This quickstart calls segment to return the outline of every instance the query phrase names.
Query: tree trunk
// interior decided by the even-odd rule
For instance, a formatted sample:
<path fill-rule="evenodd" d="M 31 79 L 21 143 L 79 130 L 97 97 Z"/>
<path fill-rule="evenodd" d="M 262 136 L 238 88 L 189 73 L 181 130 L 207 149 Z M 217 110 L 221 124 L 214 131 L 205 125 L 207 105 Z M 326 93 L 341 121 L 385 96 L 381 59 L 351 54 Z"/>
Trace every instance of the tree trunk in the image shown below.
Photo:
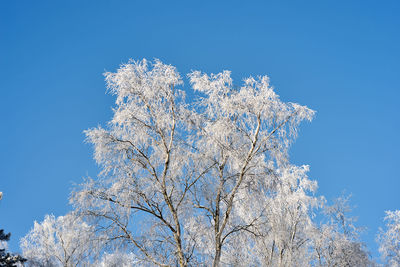
<path fill-rule="evenodd" d="M 220 266 L 221 252 L 221 245 L 219 241 L 217 245 L 216 243 L 216 250 L 214 259 L 213 263 L 213 267 L 218 267 Z"/>

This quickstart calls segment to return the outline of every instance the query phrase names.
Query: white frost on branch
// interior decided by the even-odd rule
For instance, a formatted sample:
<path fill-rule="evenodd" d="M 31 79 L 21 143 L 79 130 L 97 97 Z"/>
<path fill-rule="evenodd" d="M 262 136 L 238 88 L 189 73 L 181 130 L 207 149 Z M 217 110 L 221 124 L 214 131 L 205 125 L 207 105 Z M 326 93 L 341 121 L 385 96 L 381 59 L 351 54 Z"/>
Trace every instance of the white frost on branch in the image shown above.
<path fill-rule="evenodd" d="M 60 266 L 65 267 L 80 266 L 88 263 L 95 254 L 99 248 L 99 241 L 94 232 L 94 227 L 90 226 L 74 214 L 70 212 L 68 215 L 56 217 L 52 215 L 46 215 L 42 223 L 35 222 L 33 228 L 25 237 L 21 239 L 21 247 L 23 252 L 23 256 L 28 260 L 27 264 L 30 266 Z"/>
<path fill-rule="evenodd" d="M 377 239 L 380 245 L 379 250 L 383 258 L 389 267 L 400 267 L 400 210 L 396 210 L 394 211 L 386 211 L 386 215 L 384 219 L 386 221 L 386 225 L 385 229 L 380 229 Z"/>

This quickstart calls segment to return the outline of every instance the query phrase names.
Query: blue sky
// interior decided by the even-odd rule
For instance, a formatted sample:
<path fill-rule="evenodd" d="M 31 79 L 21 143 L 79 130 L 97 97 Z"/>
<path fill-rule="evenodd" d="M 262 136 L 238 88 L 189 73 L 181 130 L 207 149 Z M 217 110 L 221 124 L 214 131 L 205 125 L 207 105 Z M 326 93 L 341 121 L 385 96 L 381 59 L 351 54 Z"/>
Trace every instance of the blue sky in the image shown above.
<path fill-rule="evenodd" d="M 400 94 L 400 1 L 336 1 L 203 1 L 2 1 L 0 5 L 0 112 L 1 116 L 0 147 L 0 190 L 5 193 L 0 205 L 0 227 L 12 233 L 11 250 L 18 251 L 18 240 L 30 230 L 34 220 L 42 221 L 45 214 L 63 215 L 69 210 L 68 197 L 74 183 L 80 183 L 85 175 L 96 176 L 97 168 L 93 160 L 91 147 L 83 142 L 83 130 L 105 123 L 112 115 L 113 96 L 105 94 L 103 71 L 114 71 L 129 59 L 156 58 L 173 65 L 184 75 L 194 69 L 215 73 L 225 69 L 231 70 L 237 84 L 245 76 L 268 74 L 282 100 L 304 104 L 317 111 L 314 121 L 302 125 L 298 139 L 291 151 L 292 162 L 311 165 L 310 177 L 319 183 L 319 194 L 331 200 L 345 190 L 353 195 L 352 202 L 356 207 L 354 215 L 359 217 L 359 224 L 368 227 L 364 239 L 375 257 L 378 250 L 373 240 L 386 210 L 400 209 L 399 139 L 400 121 L 398 101 Z"/>

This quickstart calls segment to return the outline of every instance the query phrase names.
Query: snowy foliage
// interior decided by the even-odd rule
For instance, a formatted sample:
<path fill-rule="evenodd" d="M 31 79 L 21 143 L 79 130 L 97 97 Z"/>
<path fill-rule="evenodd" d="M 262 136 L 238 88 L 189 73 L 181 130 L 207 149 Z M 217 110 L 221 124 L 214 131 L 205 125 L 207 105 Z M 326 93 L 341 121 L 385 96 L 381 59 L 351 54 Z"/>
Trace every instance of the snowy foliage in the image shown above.
<path fill-rule="evenodd" d="M 380 232 L 378 236 L 378 241 L 380 244 L 379 250 L 388 266 L 395 267 L 400 267 L 400 210 L 396 210 L 394 211 L 386 211 L 385 222 L 386 220 L 386 225 L 385 230 L 380 228 Z"/>
<path fill-rule="evenodd" d="M 363 229 L 356 227 L 355 224 L 356 219 L 349 216 L 351 209 L 349 202 L 350 196 L 346 197 L 341 197 L 337 198 L 332 206 L 324 206 L 325 219 L 329 221 L 322 224 L 314 230 L 313 242 L 314 258 L 317 266 L 373 266 L 374 263 L 371 261 L 368 253 L 364 245 L 359 239 L 359 235 Z"/>
<path fill-rule="evenodd" d="M 157 60 L 152 63 L 143 60 L 126 63 L 115 73 L 105 73 L 108 91 L 116 97 L 113 117 L 105 127 L 92 128 L 86 131 L 87 141 L 94 146 L 94 158 L 102 170 L 96 179 L 89 178 L 72 193 L 71 201 L 76 209 L 75 213 L 61 217 L 47 216 L 41 224 L 35 223 L 34 229 L 21 241 L 24 254 L 32 264 L 59 266 L 79 266 L 93 264 L 97 266 L 355 266 L 368 266 L 368 256 L 355 234 L 356 230 L 349 222 L 340 208 L 330 210 L 331 218 L 339 218 L 340 225 L 334 220 L 318 226 L 313 221 L 315 210 L 324 205 L 324 199 L 314 195 L 318 185 L 307 177 L 309 166 L 295 166 L 289 163 L 288 149 L 296 137 L 300 122 L 313 119 L 314 111 L 298 104 L 282 102 L 272 87 L 267 76 L 246 78 L 240 88 L 234 85 L 229 71 L 208 75 L 194 70 L 187 77 L 193 89 L 194 101 L 186 104 L 182 78 L 175 68 Z M 91 257 L 96 252 L 103 255 L 101 259 Z M 98 235 L 104 237 L 100 243 Z"/>
<path fill-rule="evenodd" d="M 138 266 L 138 263 L 135 259 L 134 255 L 132 254 L 116 251 L 116 252 L 109 254 L 110 253 L 105 253 L 102 258 L 100 262 L 96 262 L 93 267 L 127 267 Z"/>
<path fill-rule="evenodd" d="M 65 267 L 80 266 L 89 261 L 91 254 L 95 253 L 99 242 L 94 233 L 93 228 L 71 213 L 64 216 L 56 217 L 52 215 L 47 215 L 42 223 L 35 222 L 34 227 L 21 241 L 21 247 L 24 255 L 28 260 L 27 264 L 31 266 L 61 266 Z"/>

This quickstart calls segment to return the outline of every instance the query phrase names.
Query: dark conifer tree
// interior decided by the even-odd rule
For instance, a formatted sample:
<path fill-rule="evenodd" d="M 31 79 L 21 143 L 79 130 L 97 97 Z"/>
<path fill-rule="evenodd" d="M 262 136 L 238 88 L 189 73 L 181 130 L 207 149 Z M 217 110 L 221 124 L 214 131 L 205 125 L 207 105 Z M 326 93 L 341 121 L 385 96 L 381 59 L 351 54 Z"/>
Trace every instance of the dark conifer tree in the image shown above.
<path fill-rule="evenodd" d="M 25 259 L 19 255 L 12 254 L 8 252 L 7 253 L 5 249 L 0 249 L 0 267 L 16 267 L 18 263 L 22 263 L 26 261 L 26 259 Z M 6 234 L 5 234 L 3 229 L 0 229 L 0 241 L 9 241 L 11 235 L 10 233 Z"/>

